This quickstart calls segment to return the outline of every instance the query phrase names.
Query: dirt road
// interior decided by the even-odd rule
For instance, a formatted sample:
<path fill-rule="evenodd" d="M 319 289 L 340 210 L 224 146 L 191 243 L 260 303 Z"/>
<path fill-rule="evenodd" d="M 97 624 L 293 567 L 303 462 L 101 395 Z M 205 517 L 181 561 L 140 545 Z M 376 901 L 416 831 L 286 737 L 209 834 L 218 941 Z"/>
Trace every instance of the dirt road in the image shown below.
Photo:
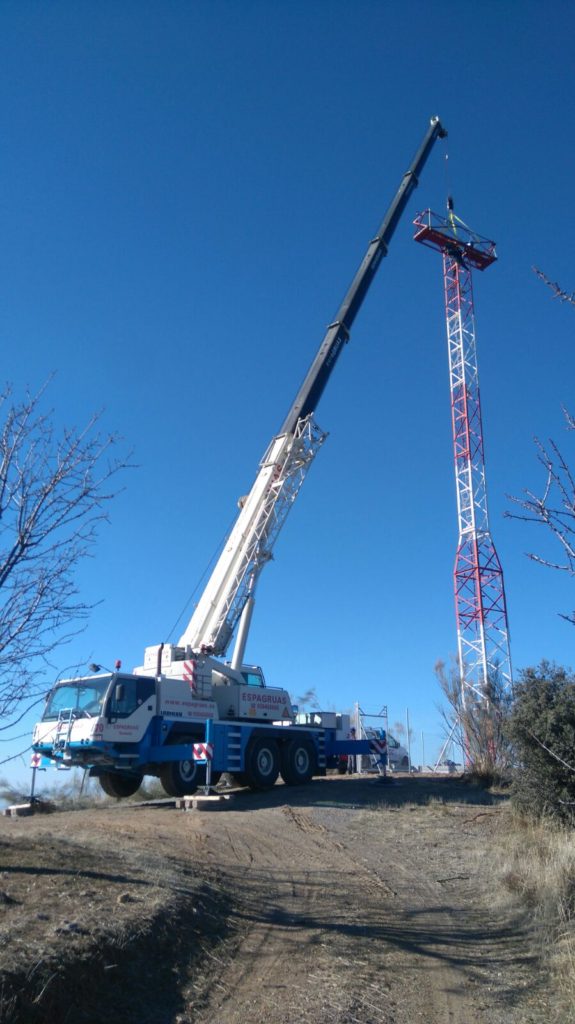
<path fill-rule="evenodd" d="M 530 953 L 526 923 L 519 912 L 500 902 L 492 882 L 492 841 L 505 820 L 504 802 L 455 780 L 414 778 L 384 786 L 372 779 L 334 777 L 289 790 L 280 784 L 264 796 L 241 790 L 227 802 L 225 811 L 184 813 L 171 807 L 116 806 L 23 819 L 1 819 L 0 1021 L 5 1022 L 136 1022 L 140 1024 L 308 1024 L 536 1024 L 547 1021 L 545 983 Z"/>

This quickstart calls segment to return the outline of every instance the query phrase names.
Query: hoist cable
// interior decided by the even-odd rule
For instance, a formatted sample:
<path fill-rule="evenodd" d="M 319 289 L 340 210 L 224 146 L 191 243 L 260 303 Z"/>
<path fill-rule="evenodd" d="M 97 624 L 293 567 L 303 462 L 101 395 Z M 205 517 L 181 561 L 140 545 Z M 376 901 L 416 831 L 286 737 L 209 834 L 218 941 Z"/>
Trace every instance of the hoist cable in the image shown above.
<path fill-rule="evenodd" d="M 237 517 L 234 517 L 220 541 L 216 546 L 207 564 L 199 578 L 195 586 L 187 598 L 180 612 L 168 634 L 167 640 L 171 643 L 171 639 L 177 628 L 179 623 L 189 606 L 201 585 L 217 558 L 230 534 Z"/>

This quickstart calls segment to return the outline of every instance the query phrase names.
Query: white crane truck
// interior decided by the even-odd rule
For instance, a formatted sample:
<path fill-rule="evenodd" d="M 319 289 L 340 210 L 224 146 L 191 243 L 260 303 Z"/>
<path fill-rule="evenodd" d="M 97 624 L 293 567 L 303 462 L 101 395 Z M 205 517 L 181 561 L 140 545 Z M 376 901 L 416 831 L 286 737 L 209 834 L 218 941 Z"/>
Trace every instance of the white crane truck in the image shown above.
<path fill-rule="evenodd" d="M 143 664 L 130 673 L 114 670 L 82 677 L 59 681 L 48 695 L 42 719 L 34 728 L 33 748 L 46 764 L 82 767 L 98 778 L 105 793 L 120 798 L 135 794 L 145 775 L 158 776 L 168 796 L 193 794 L 204 778 L 209 761 L 212 785 L 223 771 L 254 790 L 272 787 L 280 774 L 286 784 L 304 783 L 325 772 L 330 760 L 344 753 L 368 753 L 372 741 L 348 739 L 342 717 L 330 712 L 314 717 L 315 725 L 299 725 L 288 692 L 266 685 L 260 667 L 243 665 L 256 585 L 262 568 L 271 557 L 274 543 L 315 456 L 326 437 L 314 420 L 315 410 L 344 344 L 350 339 L 350 329 L 435 141 L 447 134 L 435 116 L 358 270 L 281 428 L 265 452 L 252 489 L 241 503 L 239 515 L 189 624 L 177 645 L 161 644 L 146 648 Z M 237 635 L 231 662 L 223 661 L 237 626 Z"/>

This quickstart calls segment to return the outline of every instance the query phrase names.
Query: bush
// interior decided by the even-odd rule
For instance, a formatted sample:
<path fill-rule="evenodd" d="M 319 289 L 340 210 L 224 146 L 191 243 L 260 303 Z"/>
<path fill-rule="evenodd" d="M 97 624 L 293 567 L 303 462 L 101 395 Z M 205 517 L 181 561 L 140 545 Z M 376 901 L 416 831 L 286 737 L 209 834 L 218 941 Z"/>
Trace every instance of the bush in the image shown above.
<path fill-rule="evenodd" d="M 513 705 L 507 721 L 508 735 L 513 746 L 516 760 L 513 789 L 513 798 L 519 809 L 532 816 L 551 816 L 566 823 L 575 824 L 575 678 L 570 671 L 543 660 L 539 666 L 523 670 L 515 690 Z"/>

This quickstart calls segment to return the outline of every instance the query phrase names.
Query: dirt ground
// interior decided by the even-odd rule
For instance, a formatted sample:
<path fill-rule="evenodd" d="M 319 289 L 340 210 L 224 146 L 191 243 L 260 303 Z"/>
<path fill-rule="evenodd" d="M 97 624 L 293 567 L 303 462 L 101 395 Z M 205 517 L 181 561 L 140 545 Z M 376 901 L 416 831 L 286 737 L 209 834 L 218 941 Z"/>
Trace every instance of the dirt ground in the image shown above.
<path fill-rule="evenodd" d="M 500 898 L 492 880 L 492 839 L 505 824 L 505 801 L 452 778 L 405 778 L 384 786 L 374 778 L 334 776 L 297 788 L 279 784 L 267 795 L 237 790 L 220 810 L 183 812 L 167 802 L 153 807 L 116 803 L 88 810 L 0 819 L 0 1020 L 5 1024 L 97 1024 L 252 1024 L 538 1024 L 551 1021 L 546 979 L 531 952 L 525 915 Z"/>

